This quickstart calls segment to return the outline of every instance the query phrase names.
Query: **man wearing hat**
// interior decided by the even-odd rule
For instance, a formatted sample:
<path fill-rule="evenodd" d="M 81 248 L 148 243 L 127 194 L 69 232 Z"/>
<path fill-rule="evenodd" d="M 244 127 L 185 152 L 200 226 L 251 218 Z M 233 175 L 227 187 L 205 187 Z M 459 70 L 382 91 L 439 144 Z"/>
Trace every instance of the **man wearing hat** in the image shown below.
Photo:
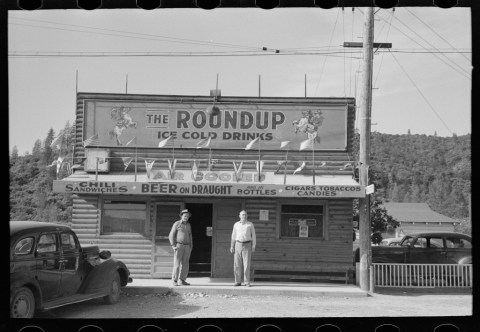
<path fill-rule="evenodd" d="M 189 262 L 191 251 L 193 246 L 191 225 L 188 221 L 192 214 L 186 209 L 180 212 L 180 219 L 174 223 L 169 234 L 169 240 L 174 252 L 174 264 L 172 276 L 174 286 L 187 285 L 191 285 L 185 281 L 189 271 Z"/>

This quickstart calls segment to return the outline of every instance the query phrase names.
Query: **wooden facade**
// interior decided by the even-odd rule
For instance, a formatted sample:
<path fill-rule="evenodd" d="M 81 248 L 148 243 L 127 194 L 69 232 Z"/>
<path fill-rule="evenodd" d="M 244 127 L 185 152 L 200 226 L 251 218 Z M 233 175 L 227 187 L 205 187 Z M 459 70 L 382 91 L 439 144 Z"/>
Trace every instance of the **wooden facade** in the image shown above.
<path fill-rule="evenodd" d="M 192 211 L 192 228 L 203 228 L 195 232 L 192 259 L 209 265 L 206 269 L 210 277 L 233 277 L 233 255 L 229 252 L 231 232 L 240 210 L 245 209 L 255 226 L 257 237 L 257 248 L 253 255 L 252 268 L 277 271 L 332 272 L 348 272 L 352 270 L 352 201 L 357 196 L 341 195 L 337 197 L 298 197 L 293 196 L 269 197 L 261 194 L 248 196 L 223 195 L 175 195 L 148 193 L 143 195 L 110 193 L 99 193 L 73 192 L 72 226 L 83 245 L 94 244 L 111 251 L 113 256 L 124 261 L 131 271 L 133 278 L 169 278 L 171 274 L 173 253 L 167 238 L 172 223 L 178 219 L 178 212 L 185 207 Z M 279 98 L 223 97 L 217 102 L 221 109 L 223 102 L 257 105 L 265 104 L 287 108 L 291 105 L 344 105 L 347 113 L 345 128 L 347 138 L 344 149 L 310 151 L 288 150 L 288 165 L 280 167 L 278 161 L 285 160 L 285 151 L 279 149 L 257 150 L 218 148 L 214 149 L 214 172 L 232 172 L 232 160 L 244 161 L 243 171 L 255 175 L 257 171 L 255 161 L 260 158 L 264 162 L 263 173 L 284 177 L 284 172 L 291 183 L 302 183 L 311 177 L 332 186 L 339 185 L 337 178 L 350 179 L 348 183 L 356 183 L 352 167 L 346 168 L 346 164 L 355 165 L 352 156 L 352 140 L 354 128 L 355 105 L 353 98 Z M 153 182 L 144 176 L 147 171 L 145 160 L 156 159 L 155 168 L 168 170 L 168 159 L 172 157 L 172 149 L 160 149 L 155 146 L 100 146 L 93 149 L 108 149 L 109 172 L 86 172 L 80 169 L 67 178 L 55 181 L 54 190 L 65 193 L 69 183 L 104 183 L 119 186 L 129 181 L 133 186 Z M 84 102 L 88 100 L 109 100 L 115 103 L 127 102 L 133 105 L 146 102 L 191 103 L 201 108 L 211 104 L 212 97 L 186 96 L 167 96 L 78 93 L 77 98 L 76 135 L 74 162 L 84 160 L 85 149 L 82 143 L 88 137 Z M 281 236 L 281 215 L 282 205 L 298 205 L 300 209 L 302 205 L 322 205 L 322 236 L 308 238 Z M 146 219 L 141 232 L 104 232 L 105 208 L 111 202 L 141 203 L 141 214 Z M 200 160 L 200 169 L 206 169 L 206 160 L 211 158 L 212 150 L 187 147 L 175 147 L 176 171 L 192 171 L 192 160 Z M 293 173 L 303 161 L 306 166 L 301 175 Z M 125 172 L 124 158 L 133 156 L 133 160 Z M 260 210 L 267 216 L 260 219 Z M 276 184 L 264 184 L 275 188 Z M 287 187 L 279 185 L 282 190 Z"/>

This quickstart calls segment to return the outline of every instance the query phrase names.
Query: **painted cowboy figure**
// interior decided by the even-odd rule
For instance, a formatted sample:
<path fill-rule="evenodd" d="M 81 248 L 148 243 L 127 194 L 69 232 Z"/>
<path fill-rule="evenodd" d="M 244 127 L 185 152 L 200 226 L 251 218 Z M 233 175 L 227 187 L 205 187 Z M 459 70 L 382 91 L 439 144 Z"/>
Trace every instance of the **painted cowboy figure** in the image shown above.
<path fill-rule="evenodd" d="M 173 285 L 175 286 L 186 285 L 190 285 L 186 280 L 189 270 L 189 260 L 193 246 L 191 225 L 188 221 L 192 214 L 186 209 L 181 211 L 180 216 L 181 219 L 174 223 L 169 234 L 169 240 L 174 252 L 174 263 L 172 275 Z"/>

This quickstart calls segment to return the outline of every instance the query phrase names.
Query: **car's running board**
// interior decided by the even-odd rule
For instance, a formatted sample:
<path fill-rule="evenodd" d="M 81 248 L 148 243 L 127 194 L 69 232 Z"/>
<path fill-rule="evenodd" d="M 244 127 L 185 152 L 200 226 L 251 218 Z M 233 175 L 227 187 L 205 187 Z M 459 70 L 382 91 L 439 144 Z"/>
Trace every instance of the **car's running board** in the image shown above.
<path fill-rule="evenodd" d="M 43 307 L 39 309 L 41 310 L 48 310 L 56 308 L 64 305 L 82 302 L 94 299 L 103 297 L 107 295 L 109 295 L 104 292 L 96 292 L 98 293 L 82 294 L 76 294 L 65 298 L 57 299 L 49 301 L 43 303 Z"/>

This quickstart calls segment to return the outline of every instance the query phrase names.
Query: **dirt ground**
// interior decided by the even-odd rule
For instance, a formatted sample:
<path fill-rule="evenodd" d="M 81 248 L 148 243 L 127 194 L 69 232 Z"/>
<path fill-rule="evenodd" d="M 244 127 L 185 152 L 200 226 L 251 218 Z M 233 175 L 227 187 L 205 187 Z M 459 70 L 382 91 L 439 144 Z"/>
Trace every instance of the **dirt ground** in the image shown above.
<path fill-rule="evenodd" d="M 366 297 L 354 297 L 350 298 L 336 297 L 297 297 L 283 296 L 211 295 L 203 293 L 188 293 L 178 294 L 169 291 L 165 293 L 132 295 L 127 293 L 122 293 L 120 302 L 114 305 L 105 305 L 99 299 L 83 303 L 74 304 L 38 314 L 38 318 L 160 318 L 226 318 L 283 317 L 394 317 L 417 316 L 471 316 L 473 311 L 472 295 L 453 294 L 449 295 L 434 294 L 416 295 L 400 292 L 396 294 L 376 294 Z"/>

